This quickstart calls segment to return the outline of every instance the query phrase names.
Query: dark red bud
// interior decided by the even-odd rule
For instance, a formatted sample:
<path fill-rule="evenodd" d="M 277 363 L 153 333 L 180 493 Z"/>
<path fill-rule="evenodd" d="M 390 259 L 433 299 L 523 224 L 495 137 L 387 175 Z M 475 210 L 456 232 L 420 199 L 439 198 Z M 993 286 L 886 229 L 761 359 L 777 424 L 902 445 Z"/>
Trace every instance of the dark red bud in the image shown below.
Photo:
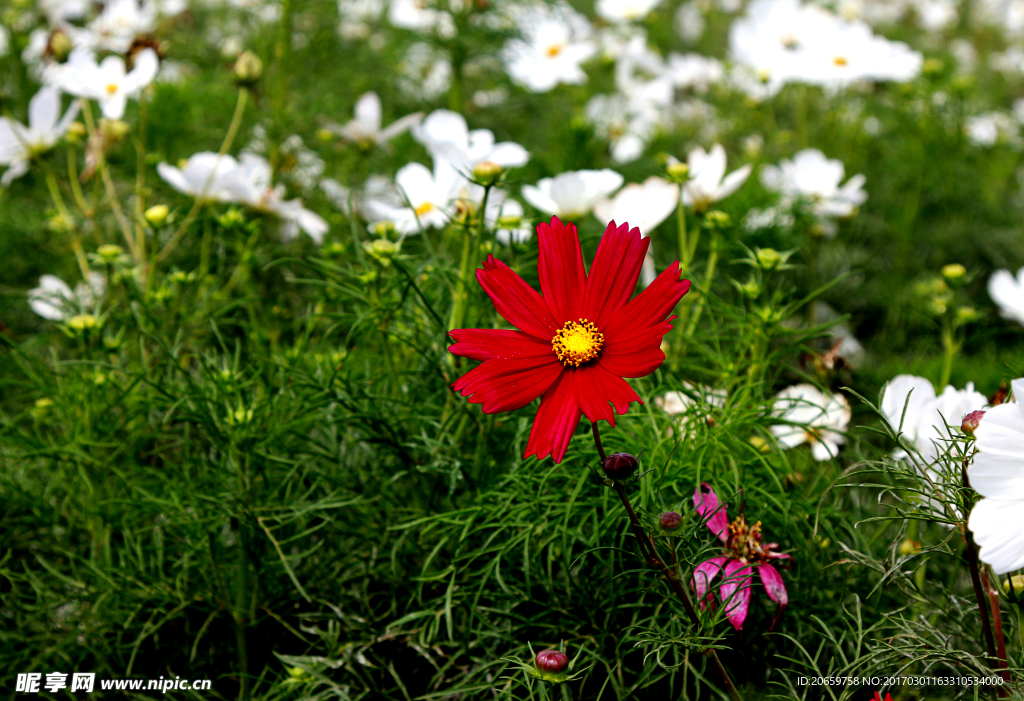
<path fill-rule="evenodd" d="M 547 649 L 536 654 L 535 665 L 538 670 L 542 672 L 557 674 L 563 673 L 568 667 L 569 660 L 566 654 L 557 650 Z"/>
<path fill-rule="evenodd" d="M 985 412 L 982 410 L 977 410 L 969 413 L 963 418 L 961 429 L 966 434 L 972 435 L 979 425 L 982 418 Z"/>
<path fill-rule="evenodd" d="M 638 461 L 633 455 L 626 453 L 618 453 L 607 456 L 604 460 L 603 467 L 606 474 L 609 478 L 616 480 L 624 480 L 632 476 L 638 467 Z"/>
<path fill-rule="evenodd" d="M 660 515 L 659 519 L 659 523 L 662 528 L 666 530 L 671 531 L 678 529 L 682 525 L 683 520 L 680 514 L 671 510 Z"/>

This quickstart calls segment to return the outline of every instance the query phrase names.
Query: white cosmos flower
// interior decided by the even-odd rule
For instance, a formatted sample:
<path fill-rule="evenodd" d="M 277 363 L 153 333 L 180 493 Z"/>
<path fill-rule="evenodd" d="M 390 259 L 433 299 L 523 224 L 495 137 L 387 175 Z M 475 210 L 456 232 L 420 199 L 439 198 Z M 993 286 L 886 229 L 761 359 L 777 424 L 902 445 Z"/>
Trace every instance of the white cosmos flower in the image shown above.
<path fill-rule="evenodd" d="M 590 40 L 591 28 L 586 19 L 563 3 L 554 7 L 538 6 L 525 11 L 519 18 L 518 25 L 523 38 L 510 40 L 502 50 L 501 55 L 509 74 L 514 81 L 535 92 L 548 92 L 559 83 L 572 84 L 582 84 L 588 78 L 579 65 L 594 56 L 598 47 Z"/>
<path fill-rule="evenodd" d="M 60 118 L 61 99 L 59 90 L 54 87 L 44 87 L 30 100 L 28 115 L 28 127 L 6 117 L 0 117 L 0 164 L 8 167 L 0 181 L 0 186 L 5 187 L 13 180 L 27 172 L 32 156 L 46 151 L 53 147 L 64 134 L 77 114 L 80 106 L 76 103 L 72 104 L 62 118 Z"/>
<path fill-rule="evenodd" d="M 545 213 L 555 215 L 563 219 L 570 219 L 582 216 L 591 211 L 596 203 L 614 193 L 623 184 L 623 176 L 609 169 L 564 172 L 553 178 L 543 178 L 534 186 L 526 185 L 522 187 L 522 194 L 528 203 Z"/>
<path fill-rule="evenodd" d="M 122 54 L 127 52 L 136 36 L 150 34 L 155 28 L 157 16 L 157 8 L 154 2 L 134 0 L 114 0 L 105 4 L 103 11 L 87 25 L 87 30 L 92 39 L 90 47 L 96 50 L 113 52 Z"/>
<path fill-rule="evenodd" d="M 694 53 L 685 54 L 671 53 L 668 58 L 667 73 L 676 87 L 684 89 L 691 88 L 700 93 L 706 92 L 711 85 L 722 81 L 725 76 L 725 71 L 720 61 L 714 58 Z"/>
<path fill-rule="evenodd" d="M 902 434 L 905 440 L 914 446 L 927 463 L 933 462 L 944 450 L 943 441 L 949 438 L 947 424 L 958 427 L 966 414 L 983 408 L 987 403 L 986 397 L 974 389 L 973 383 L 968 383 L 962 391 L 946 385 L 941 395 L 937 396 L 930 381 L 920 377 L 904 374 L 893 378 L 885 388 L 880 408 L 888 423 L 895 429 L 899 429 L 902 421 Z M 895 457 L 904 457 L 906 453 L 899 451 Z"/>
<path fill-rule="evenodd" d="M 452 67 L 447 53 L 425 42 L 414 42 L 407 50 L 398 66 L 400 90 L 416 99 L 423 101 L 433 100 L 448 90 L 451 81 Z"/>
<path fill-rule="evenodd" d="M 785 448 L 792 448 L 808 441 L 812 447 L 812 456 L 820 462 L 834 457 L 845 440 L 844 433 L 852 416 L 849 404 L 843 395 L 826 395 L 811 384 L 798 384 L 785 389 L 777 395 L 774 406 L 774 413 L 777 418 L 799 425 L 774 425 L 771 429 L 779 443 Z"/>
<path fill-rule="evenodd" d="M 99 104 L 104 116 L 109 119 L 119 119 L 123 116 L 128 98 L 137 96 L 155 77 L 159 69 L 159 60 L 154 50 L 147 48 L 136 54 L 133 69 L 126 73 L 124 60 L 117 56 L 107 56 L 98 65 L 91 52 L 75 49 L 72 53 L 65 68 L 58 75 L 61 88 L 71 94 L 81 97 L 95 99 Z"/>
<path fill-rule="evenodd" d="M 685 205 L 693 207 L 696 211 L 704 211 L 713 204 L 729 196 L 742 186 L 750 174 L 752 166 L 748 164 L 726 175 L 727 162 L 725 149 L 719 144 L 714 144 L 710 152 L 705 152 L 703 148 L 697 147 L 688 154 L 689 179 L 683 186 L 683 201 Z M 679 161 L 670 157 L 670 163 Z"/>
<path fill-rule="evenodd" d="M 302 229 L 315 241 L 319 243 L 329 228 L 328 224 L 316 214 L 302 207 L 300 200 L 284 200 L 285 189 L 284 185 L 272 186 L 272 173 L 268 162 L 260 156 L 247 152 L 242 154 L 238 165 L 218 179 L 227 195 L 226 200 L 242 203 L 259 211 L 273 214 L 284 220 L 286 224 L 282 231 L 284 238 L 293 238 L 297 233 L 297 229 Z"/>
<path fill-rule="evenodd" d="M 654 403 L 667 414 L 680 417 L 675 423 L 686 432 L 692 420 L 710 420 L 713 409 L 719 409 L 725 406 L 727 395 L 724 390 L 717 390 L 707 386 L 699 386 L 687 381 L 683 381 L 683 391 L 670 391 L 659 397 L 655 397 Z M 668 428 L 668 435 L 674 435 L 674 428 Z"/>
<path fill-rule="evenodd" d="M 605 226 L 611 221 L 622 223 L 628 222 L 631 228 L 638 227 L 642 235 L 650 237 L 651 231 L 669 217 L 676 208 L 679 198 L 679 186 L 656 176 L 651 176 L 641 184 L 629 184 L 622 188 L 613 198 L 600 201 L 594 205 L 594 215 Z M 644 287 L 649 286 L 656 278 L 652 247 L 648 247 L 641 272 L 641 279 Z"/>
<path fill-rule="evenodd" d="M 397 231 L 404 235 L 418 233 L 421 229 L 442 228 L 450 221 L 447 209 L 455 193 L 455 170 L 449 167 L 441 167 L 432 172 L 421 163 L 409 163 L 396 173 L 395 183 L 408 203 L 403 206 L 396 206 L 387 198 L 368 198 L 365 205 L 369 214 L 377 220 L 388 220 L 394 223 Z"/>
<path fill-rule="evenodd" d="M 1024 266 L 1018 272 L 1016 278 L 1007 270 L 999 270 L 993 274 L 988 283 L 988 291 L 993 301 L 998 305 L 1001 315 L 1024 326 Z"/>
<path fill-rule="evenodd" d="M 106 280 L 104 276 L 96 272 L 90 272 L 88 281 L 80 281 L 73 291 L 64 281 L 53 275 L 42 275 L 39 286 L 28 292 L 28 300 L 31 307 L 38 315 L 50 320 L 62 321 L 84 311 L 94 311 L 98 301 L 105 291 Z"/>
<path fill-rule="evenodd" d="M 435 30 L 441 38 L 449 39 L 455 36 L 456 28 L 453 18 L 448 12 L 430 7 L 422 0 L 391 0 L 388 14 L 388 18 L 392 25 L 421 32 Z"/>
<path fill-rule="evenodd" d="M 429 150 L 435 162 L 435 170 L 444 167 L 452 168 L 463 173 L 472 173 L 475 166 L 484 161 L 490 161 L 506 168 L 523 166 L 529 161 L 529 154 L 521 145 L 511 142 L 495 143 L 494 133 L 486 129 L 469 130 L 465 119 L 461 114 L 447 110 L 436 110 L 412 128 L 413 136 Z"/>
<path fill-rule="evenodd" d="M 1019 402 L 1024 395 L 1024 378 L 1012 381 L 1014 401 L 987 409 L 974 433 L 976 453 L 972 464 L 966 470 L 971 487 L 983 497 L 974 507 L 968 519 L 968 525 L 980 550 L 980 559 L 991 565 L 998 575 L 1024 567 L 1024 524 L 1020 517 L 1024 504 L 1024 404 Z"/>
<path fill-rule="evenodd" d="M 866 201 L 868 194 L 862 190 L 866 179 L 861 173 L 852 177 L 840 187 L 845 171 L 843 163 L 836 159 L 827 159 L 824 154 L 816 149 L 806 149 L 797 153 L 792 161 L 784 160 L 777 166 L 767 166 L 761 170 L 761 181 L 766 188 L 780 192 L 783 204 L 789 206 L 802 200 L 810 205 L 811 211 L 825 227 L 825 234 L 830 236 L 835 234 L 833 219 L 852 216 L 858 206 Z"/>
<path fill-rule="evenodd" d="M 595 7 L 596 14 L 610 22 L 626 22 L 642 20 L 659 4 L 661 0 L 598 0 Z"/>
<path fill-rule="evenodd" d="M 348 141 L 384 146 L 391 139 L 407 130 L 422 119 L 422 113 L 414 113 L 398 119 L 386 128 L 382 129 L 382 112 L 381 101 L 375 92 L 367 92 L 358 99 L 355 108 L 354 119 L 343 125 L 330 124 L 327 128 Z"/>
<path fill-rule="evenodd" d="M 226 154 L 222 156 L 213 152 L 203 152 L 192 155 L 180 168 L 162 162 L 157 165 L 157 170 L 160 177 L 181 193 L 201 199 L 224 201 L 230 198 L 230 194 L 225 187 L 225 176 L 239 167 L 239 163 L 231 156 Z"/>

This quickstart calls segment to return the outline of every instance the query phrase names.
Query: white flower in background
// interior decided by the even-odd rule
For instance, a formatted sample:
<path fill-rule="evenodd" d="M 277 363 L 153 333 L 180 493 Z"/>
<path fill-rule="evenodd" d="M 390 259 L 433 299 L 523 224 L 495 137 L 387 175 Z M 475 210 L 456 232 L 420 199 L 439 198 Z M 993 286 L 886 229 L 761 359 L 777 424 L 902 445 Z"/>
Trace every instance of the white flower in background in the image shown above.
<path fill-rule="evenodd" d="M 388 18 L 392 25 L 420 32 L 436 31 L 441 38 L 449 39 L 455 36 L 456 28 L 453 18 L 448 12 L 431 7 L 423 0 L 391 0 L 388 13 Z"/>
<path fill-rule="evenodd" d="M 653 120 L 650 112 L 636 112 L 628 97 L 620 94 L 599 94 L 593 96 L 587 104 L 585 111 L 587 118 L 593 125 L 598 135 L 609 140 L 611 157 L 618 163 L 627 163 L 640 157 L 661 120 L 660 112 Z"/>
<path fill-rule="evenodd" d="M 1020 125 L 1009 113 L 1001 111 L 992 111 L 970 117 L 966 121 L 964 128 L 967 138 L 973 145 L 981 147 L 990 147 L 995 145 L 1001 140 L 1011 146 L 1019 147 L 1021 143 L 1020 132 Z"/>
<path fill-rule="evenodd" d="M 706 23 L 698 0 L 691 0 L 680 5 L 675 16 L 674 25 L 677 32 L 686 42 L 693 43 L 700 39 L 706 27 Z"/>
<path fill-rule="evenodd" d="M 1024 325 L 1024 266 L 1018 272 L 1016 278 L 1007 270 L 999 270 L 993 274 L 988 283 L 988 291 L 990 296 L 999 308 L 1001 315 L 1005 318 L 1015 321 L 1019 324 Z"/>
<path fill-rule="evenodd" d="M 776 396 L 773 413 L 777 418 L 800 425 L 775 425 L 770 429 L 783 448 L 792 448 L 807 442 L 811 444 L 813 457 L 820 462 L 834 457 L 845 440 L 844 433 L 852 416 L 849 404 L 843 395 L 826 395 L 811 384 L 798 384 L 785 389 Z"/>
<path fill-rule="evenodd" d="M 123 116 L 128 98 L 137 96 L 155 77 L 159 69 L 159 60 L 154 50 L 146 48 L 135 55 L 134 68 L 126 73 L 124 60 L 117 56 L 108 56 L 98 65 L 90 52 L 76 49 L 72 52 L 67 65 L 59 74 L 60 87 L 68 93 L 81 97 L 95 99 L 99 104 L 104 116 L 109 119 L 119 119 Z"/>
<path fill-rule="evenodd" d="M 329 124 L 327 128 L 347 140 L 353 142 L 383 146 L 394 137 L 409 129 L 422 118 L 422 113 L 414 113 L 398 119 L 386 128 L 382 129 L 382 112 L 381 101 L 375 92 L 367 92 L 360 97 L 355 106 L 354 119 L 343 125 Z"/>
<path fill-rule="evenodd" d="M 398 67 L 400 89 L 415 99 L 422 101 L 431 101 L 447 91 L 451 82 L 452 67 L 447 54 L 425 42 L 417 42 L 410 45 Z"/>
<path fill-rule="evenodd" d="M 523 243 L 532 238 L 534 231 L 529 222 L 524 219 L 525 213 L 522 205 L 518 201 L 508 198 L 501 203 L 496 223 L 495 238 L 501 243 L 507 245 L 511 243 Z"/>
<path fill-rule="evenodd" d="M 889 382 L 884 391 L 880 408 L 888 423 L 895 429 L 899 429 L 902 417 L 902 434 L 906 441 L 913 445 L 928 463 L 933 462 L 943 451 L 943 441 L 949 438 L 947 424 L 958 427 L 966 414 L 983 408 L 987 403 L 986 397 L 974 389 L 973 383 L 968 383 L 962 391 L 947 385 L 941 395 L 937 396 L 931 383 L 924 378 L 908 375 L 899 375 Z M 899 450 L 895 457 L 905 457 L 905 453 Z"/>
<path fill-rule="evenodd" d="M 1002 574 L 1024 567 L 1024 524 L 1020 517 L 1024 507 L 1024 404 L 1019 403 L 1024 394 L 1024 380 L 1018 379 L 1012 382 L 1014 401 L 987 409 L 974 432 L 976 453 L 972 464 L 966 470 L 971 487 L 983 497 L 973 508 L 968 520 L 968 526 L 980 548 L 980 559 L 993 567 L 996 574 Z"/>
<path fill-rule="evenodd" d="M 239 202 L 259 211 L 273 214 L 284 220 L 286 225 L 282 230 L 282 235 L 287 239 L 297 235 L 297 229 L 301 229 L 319 244 L 329 227 L 321 217 L 309 210 L 303 208 L 299 200 L 284 200 L 285 187 L 281 185 L 274 187 L 272 183 L 272 173 L 268 162 L 260 156 L 248 152 L 242 154 L 237 167 L 224 174 L 221 183 L 228 196 L 229 201 Z"/>
<path fill-rule="evenodd" d="M 753 166 L 748 164 L 726 175 L 727 161 L 725 149 L 719 144 L 714 144 L 710 152 L 706 152 L 699 146 L 688 154 L 689 180 L 683 184 L 683 201 L 686 206 L 693 207 L 697 212 L 705 211 L 713 204 L 727 197 L 740 188 L 750 175 Z M 670 157 L 670 163 L 679 162 L 674 158 Z"/>
<path fill-rule="evenodd" d="M 37 0 L 37 5 L 47 16 L 51 25 L 58 25 L 69 20 L 79 20 L 85 17 L 92 9 L 92 0 Z"/>
<path fill-rule="evenodd" d="M 595 12 L 604 19 L 610 22 L 627 22 L 643 20 L 662 0 L 598 0 L 595 6 Z"/>
<path fill-rule="evenodd" d="M 28 292 L 28 300 L 33 311 L 43 318 L 55 321 L 63 321 L 79 313 L 94 311 L 99 299 L 105 291 L 106 280 L 104 276 L 96 272 L 89 272 L 88 281 L 80 281 L 73 291 L 64 281 L 53 275 L 42 275 L 39 286 Z"/>
<path fill-rule="evenodd" d="M 397 231 L 404 235 L 417 233 L 422 229 L 443 227 L 449 222 L 448 206 L 455 193 L 454 171 L 449 168 L 438 169 L 433 172 L 420 163 L 410 163 L 400 169 L 396 175 L 395 182 L 405 202 L 396 207 L 391 197 L 368 198 L 366 205 L 368 213 L 377 220 L 386 220 L 394 223 Z"/>
<path fill-rule="evenodd" d="M 60 119 L 61 98 L 59 89 L 52 87 L 43 87 L 31 100 L 29 104 L 27 127 L 8 117 L 0 117 L 0 165 L 6 165 L 7 169 L 0 181 L 0 187 L 7 187 L 9 183 L 27 172 L 31 158 L 52 148 L 65 133 L 78 112 L 79 107 L 78 103 L 73 103 Z"/>
<path fill-rule="evenodd" d="M 622 188 L 613 198 L 600 201 L 594 205 L 594 215 L 604 226 L 613 220 L 618 223 L 628 222 L 631 227 L 638 227 L 642 236 L 650 236 L 652 231 L 675 211 L 679 198 L 679 186 L 656 176 L 651 176 L 641 184 L 629 184 Z M 653 283 L 656 277 L 656 270 L 653 255 L 652 247 L 648 247 L 641 272 L 641 284 L 646 287 Z"/>
<path fill-rule="evenodd" d="M 6 55 L 8 51 L 9 47 L 9 36 L 7 30 L 0 24 L 0 58 Z"/>
<path fill-rule="evenodd" d="M 692 89 L 700 93 L 706 92 L 711 85 L 722 81 L 726 75 L 721 62 L 714 58 L 692 53 L 683 55 L 676 53 L 671 53 L 668 58 L 667 73 L 676 88 L 687 89 Z"/>
<path fill-rule="evenodd" d="M 377 21 L 381 15 L 385 5 L 384 0 L 338 0 L 338 11 L 340 19 L 339 34 L 344 38 L 350 40 L 357 40 L 366 39 L 370 34 L 371 29 L 370 25 Z"/>
<path fill-rule="evenodd" d="M 821 222 L 826 236 L 835 235 L 834 219 L 852 216 L 858 206 L 866 202 L 867 194 L 862 189 L 866 179 L 861 173 L 852 177 L 844 185 L 839 186 L 846 172 L 841 160 L 827 159 L 823 153 L 815 149 L 806 149 L 797 153 L 792 161 L 784 160 L 777 166 L 767 166 L 761 170 L 761 181 L 766 188 L 780 192 L 783 204 L 789 206 L 801 201 L 808 203 L 814 216 Z"/>
<path fill-rule="evenodd" d="M 435 168 L 448 167 L 464 173 L 471 173 L 476 165 L 484 161 L 490 161 L 506 168 L 525 165 L 530 155 L 521 145 L 511 142 L 495 143 L 494 134 L 488 129 L 469 130 L 465 119 L 461 114 L 447 110 L 437 110 L 411 128 L 413 136 L 428 149 L 435 161 Z"/>
<path fill-rule="evenodd" d="M 141 2 L 137 0 L 114 0 L 105 4 L 103 10 L 86 26 L 91 39 L 88 45 L 94 50 L 126 54 L 136 36 L 150 34 L 156 28 L 157 10 L 154 2 Z"/>
<path fill-rule="evenodd" d="M 225 187 L 225 176 L 240 167 L 235 158 L 226 154 L 222 156 L 212 152 L 201 152 L 193 155 L 177 168 L 161 161 L 157 166 L 157 171 L 161 178 L 181 193 L 200 199 L 222 201 L 230 198 L 230 194 Z"/>
<path fill-rule="evenodd" d="M 971 5 L 971 19 L 978 24 L 987 24 L 998 29 L 1007 36 L 1019 38 L 1024 32 L 1024 4 L 1019 0 L 979 0 Z"/>
<path fill-rule="evenodd" d="M 597 53 L 597 46 L 590 40 L 591 28 L 585 17 L 577 13 L 564 3 L 552 7 L 541 5 L 524 11 L 517 23 L 523 38 L 510 40 L 502 50 L 501 57 L 511 78 L 519 84 L 534 92 L 547 92 L 560 83 L 571 84 L 582 84 L 588 78 L 579 65 Z"/>
<path fill-rule="evenodd" d="M 654 404 L 667 414 L 679 417 L 675 424 L 685 431 L 694 419 L 708 421 L 711 417 L 713 409 L 724 408 L 727 396 L 725 390 L 717 390 L 707 386 L 699 386 L 687 381 L 683 381 L 683 391 L 670 391 L 659 397 L 655 397 Z M 672 427 L 667 430 L 669 435 L 675 434 Z"/>
<path fill-rule="evenodd" d="M 557 216 L 563 220 L 577 218 L 589 213 L 597 202 L 606 198 L 618 189 L 623 184 L 623 176 L 616 172 L 608 169 L 564 172 L 553 178 L 542 178 L 536 186 L 526 185 L 522 186 L 522 194 L 528 203 L 545 213 Z"/>

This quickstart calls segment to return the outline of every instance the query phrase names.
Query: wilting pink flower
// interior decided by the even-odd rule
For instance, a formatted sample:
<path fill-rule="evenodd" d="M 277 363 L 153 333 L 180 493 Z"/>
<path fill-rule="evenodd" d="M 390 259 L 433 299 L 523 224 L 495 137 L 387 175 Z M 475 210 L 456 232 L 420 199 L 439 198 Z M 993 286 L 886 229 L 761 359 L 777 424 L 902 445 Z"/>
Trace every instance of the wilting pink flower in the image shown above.
<path fill-rule="evenodd" d="M 736 630 L 740 630 L 747 616 L 751 595 L 752 579 L 756 570 L 769 597 L 779 606 L 772 627 L 788 604 L 788 596 L 781 575 L 771 561 L 786 561 L 788 567 L 792 560 L 790 555 L 777 552 L 778 543 L 762 543 L 761 522 L 749 526 L 742 514 L 730 524 L 724 504 L 720 507 L 718 498 L 709 484 L 703 483 L 694 493 L 693 502 L 700 516 L 705 519 L 708 527 L 725 545 L 725 554 L 708 559 L 695 568 L 693 585 L 700 605 L 713 604 L 713 595 L 708 592 L 712 581 L 722 569 L 725 579 L 719 589 L 726 616 Z"/>

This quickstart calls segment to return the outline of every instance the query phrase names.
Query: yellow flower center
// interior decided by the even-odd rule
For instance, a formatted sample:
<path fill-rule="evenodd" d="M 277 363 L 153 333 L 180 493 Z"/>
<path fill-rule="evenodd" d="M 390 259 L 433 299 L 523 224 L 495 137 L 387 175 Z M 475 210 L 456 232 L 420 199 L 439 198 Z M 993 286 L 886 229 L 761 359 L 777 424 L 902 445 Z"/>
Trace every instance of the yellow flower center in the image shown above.
<path fill-rule="evenodd" d="M 118 86 L 115 84 L 111 83 L 106 86 L 106 91 L 107 89 L 108 94 L 113 94 L 117 92 Z"/>
<path fill-rule="evenodd" d="M 555 44 L 548 47 L 546 51 L 546 57 L 553 58 L 559 55 L 563 51 L 564 46 L 560 44 Z"/>
<path fill-rule="evenodd" d="M 416 215 L 421 217 L 428 213 L 434 209 L 434 205 L 430 202 L 426 202 L 415 208 Z"/>
<path fill-rule="evenodd" d="M 834 65 L 838 67 L 844 67 L 848 65 L 848 61 L 845 57 L 841 56 L 836 56 L 833 61 Z"/>
<path fill-rule="evenodd" d="M 564 365 L 576 367 L 597 357 L 602 349 L 604 341 L 604 336 L 593 323 L 584 318 L 577 321 L 569 321 L 560 329 L 552 339 L 551 344 L 558 358 Z"/>

